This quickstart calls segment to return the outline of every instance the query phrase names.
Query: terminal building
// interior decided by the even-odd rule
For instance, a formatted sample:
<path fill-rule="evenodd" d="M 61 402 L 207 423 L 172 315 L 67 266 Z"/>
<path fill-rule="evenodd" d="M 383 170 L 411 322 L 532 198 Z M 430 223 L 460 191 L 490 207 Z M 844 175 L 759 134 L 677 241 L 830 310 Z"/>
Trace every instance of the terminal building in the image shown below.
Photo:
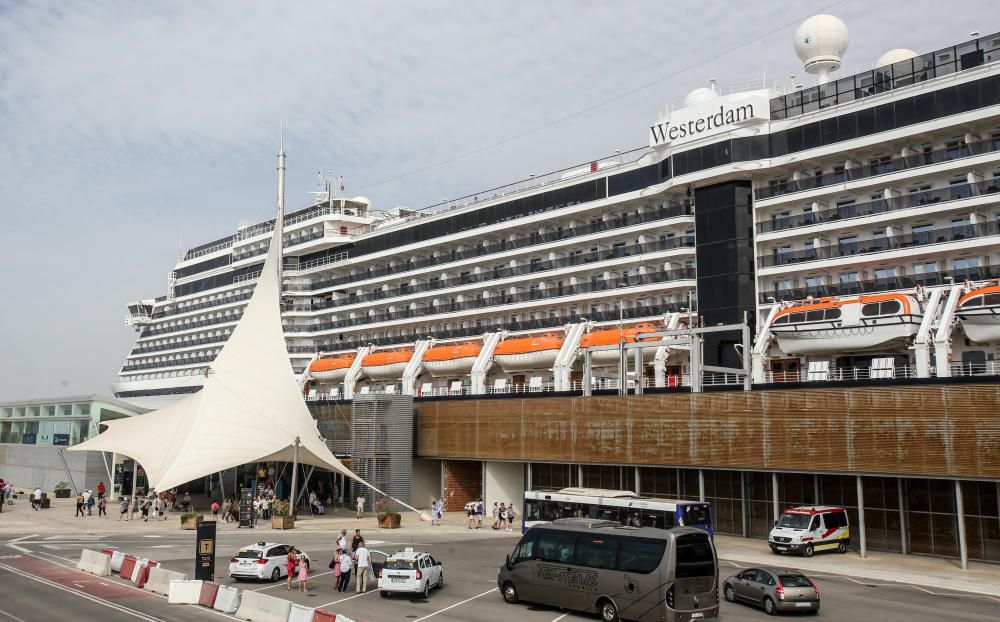
<path fill-rule="evenodd" d="M 451 511 L 478 497 L 519 503 L 523 490 L 577 486 L 635 490 L 643 495 L 711 500 L 717 532 L 763 538 L 782 507 L 812 503 L 846 505 L 852 517 L 854 547 L 1000 562 L 1000 266 L 1000 32 L 936 50 L 890 49 L 864 73 L 840 75 L 848 28 L 833 16 L 816 16 L 795 32 L 795 50 L 818 85 L 782 87 L 765 83 L 699 87 L 640 129 L 647 143 L 636 149 L 423 209 L 377 210 L 367 198 L 340 196 L 333 181 L 315 203 L 284 217 L 283 322 L 292 365 L 321 430 L 348 430 L 352 407 L 363 396 L 404 396 L 413 399 L 415 450 L 412 502 L 423 505 L 443 494 Z M 198 390 L 204 373 L 240 318 L 267 249 L 274 220 L 239 228 L 235 233 L 188 250 L 170 273 L 167 294 L 129 303 L 129 320 L 139 337 L 118 373 L 117 397 L 151 407 Z"/>

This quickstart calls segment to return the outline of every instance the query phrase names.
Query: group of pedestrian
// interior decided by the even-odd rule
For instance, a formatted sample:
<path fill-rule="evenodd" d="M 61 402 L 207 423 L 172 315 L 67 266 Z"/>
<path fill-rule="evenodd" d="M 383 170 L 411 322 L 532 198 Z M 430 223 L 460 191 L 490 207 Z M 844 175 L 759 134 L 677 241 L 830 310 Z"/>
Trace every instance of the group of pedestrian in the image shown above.
<path fill-rule="evenodd" d="M 512 501 L 505 504 L 502 502 L 494 502 L 492 512 L 493 518 L 492 529 L 502 529 L 508 531 L 512 531 L 517 512 Z M 483 504 L 481 500 L 477 500 L 467 503 L 465 506 L 468 524 L 468 529 L 482 529 L 485 512 Z"/>
<path fill-rule="evenodd" d="M 94 495 L 91 489 L 86 489 L 82 494 L 78 494 L 76 498 L 76 517 L 93 516 L 93 507 L 98 506 L 98 517 L 102 516 L 107 517 L 106 508 L 107 504 L 107 500 L 102 491 L 98 497 Z M 100 487 L 103 488 L 103 482 Z M 86 508 L 86 513 L 83 512 Z"/>
<path fill-rule="evenodd" d="M 355 593 L 365 593 L 369 587 L 369 582 L 375 581 L 371 565 L 371 558 L 360 529 L 356 529 L 349 543 L 347 537 L 347 530 L 343 529 L 337 541 L 337 546 L 329 565 L 334 574 L 337 591 L 342 593 L 350 590 L 350 579 L 352 574 L 356 576 Z"/>
<path fill-rule="evenodd" d="M 127 495 L 123 495 L 120 502 L 120 510 L 119 521 L 127 521 L 140 518 L 147 523 L 151 517 L 154 520 L 165 520 L 169 517 L 166 515 L 176 507 L 176 493 L 172 491 L 158 494 L 152 491 L 148 495 L 137 494 L 131 498 Z M 182 505 L 191 506 L 189 493 L 185 493 Z M 106 506 L 106 499 L 102 496 L 99 504 L 103 501 Z"/>
<path fill-rule="evenodd" d="M 432 501 L 431 512 L 431 523 L 433 527 L 441 524 L 443 520 L 443 515 L 445 508 L 445 502 L 443 498 Z"/>

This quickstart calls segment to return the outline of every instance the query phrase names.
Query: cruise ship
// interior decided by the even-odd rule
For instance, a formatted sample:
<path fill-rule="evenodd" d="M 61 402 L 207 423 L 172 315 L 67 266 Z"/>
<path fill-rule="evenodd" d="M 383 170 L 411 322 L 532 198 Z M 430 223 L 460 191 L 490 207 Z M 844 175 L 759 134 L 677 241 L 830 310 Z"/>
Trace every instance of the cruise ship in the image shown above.
<path fill-rule="evenodd" d="M 583 163 L 422 209 L 379 209 L 364 197 L 348 198 L 332 179 L 315 203 L 287 214 L 284 221 L 283 322 L 292 364 L 308 400 L 350 400 L 358 394 L 391 393 L 419 396 L 483 395 L 496 393 L 685 390 L 693 383 L 691 341 L 668 337 L 693 327 L 746 324 L 754 334 L 750 346 L 728 332 L 705 335 L 697 383 L 744 383 L 746 378 L 714 369 L 746 367 L 754 384 L 826 382 L 997 374 L 1000 363 L 1000 34 L 978 36 L 937 51 L 888 50 L 864 72 L 849 75 L 839 68 L 848 44 L 846 27 L 834 18 L 819 15 L 796 32 L 795 51 L 818 84 L 781 87 L 760 83 L 700 86 L 635 133 L 641 147 Z M 128 322 L 139 334 L 112 387 L 117 397 L 150 408 L 195 391 L 236 324 L 254 287 L 275 221 L 270 219 L 187 250 L 172 269 L 166 294 L 128 303 Z M 623 356 L 625 345 L 655 341 L 637 357 Z"/>

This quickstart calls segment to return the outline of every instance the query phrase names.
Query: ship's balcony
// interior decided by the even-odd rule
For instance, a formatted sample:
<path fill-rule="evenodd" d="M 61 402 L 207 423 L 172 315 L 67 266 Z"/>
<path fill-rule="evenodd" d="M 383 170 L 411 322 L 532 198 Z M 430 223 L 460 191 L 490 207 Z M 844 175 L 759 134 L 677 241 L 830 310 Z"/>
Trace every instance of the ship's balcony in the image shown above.
<path fill-rule="evenodd" d="M 178 367 L 187 367 L 213 361 L 217 356 L 215 353 L 206 355 L 185 357 L 178 357 L 172 360 L 137 364 L 129 364 L 122 367 L 120 373 L 125 373 L 155 369 L 162 369 Z"/>
<path fill-rule="evenodd" d="M 377 301 L 384 301 L 404 296 L 453 288 L 470 288 L 476 284 L 513 278 L 519 276 L 538 274 L 565 268 L 631 258 L 642 260 L 646 254 L 694 247 L 693 235 L 663 239 L 643 244 L 615 247 L 601 251 L 589 252 L 558 259 L 525 263 L 518 266 L 512 266 L 446 279 L 389 289 L 376 290 L 370 293 L 359 296 L 350 296 L 302 307 L 302 310 L 315 311 Z M 621 263 L 619 267 L 626 267 L 625 263 Z"/>
<path fill-rule="evenodd" d="M 165 326 L 147 329 L 140 335 L 140 339 L 144 339 L 158 335 L 170 333 L 178 333 L 193 330 L 204 327 L 237 322 L 242 317 L 243 309 L 235 309 L 233 313 L 219 317 L 196 321 L 189 322 L 185 322 L 171 326 Z"/>
<path fill-rule="evenodd" d="M 1000 278 L 1000 263 L 961 269 L 932 271 L 919 274 L 894 276 L 889 278 L 876 278 L 811 286 L 769 290 L 760 292 L 759 304 L 766 304 L 772 299 L 780 301 L 791 301 L 832 296 L 838 296 L 888 292 L 899 290 L 911 290 L 918 287 L 936 286 L 946 284 L 950 279 L 954 282 L 987 280 Z"/>
<path fill-rule="evenodd" d="M 674 219 L 682 219 L 677 222 L 693 222 L 693 207 L 689 204 L 676 203 L 638 214 L 631 214 L 623 218 L 614 218 L 546 232 L 526 235 L 513 240 L 506 239 L 490 243 L 481 243 L 471 248 L 449 251 L 438 255 L 415 260 L 404 261 L 378 268 L 371 264 L 355 274 L 341 276 L 290 287 L 291 291 L 312 291 L 344 285 L 351 283 L 414 271 L 533 247 L 644 224 L 662 223 Z M 297 268 L 301 271 L 321 267 L 326 264 L 313 263 L 309 265 L 302 264 Z M 348 259 L 346 252 L 343 257 L 336 257 L 330 264 L 346 263 Z"/>
<path fill-rule="evenodd" d="M 862 203 L 840 203 L 833 207 L 814 210 L 797 214 L 776 214 L 769 220 L 765 220 L 757 223 L 758 241 L 776 240 L 807 227 L 812 231 L 825 224 L 848 225 L 862 218 L 932 206 L 961 208 L 966 205 L 966 201 L 978 197 L 986 197 L 1000 192 L 1000 183 L 995 179 L 974 183 L 957 184 L 944 188 L 920 191 L 892 198 L 884 198 Z"/>
<path fill-rule="evenodd" d="M 318 352 L 351 352 L 364 345 L 387 346 L 412 343 L 418 339 L 429 337 L 440 340 L 480 337 L 486 333 L 502 329 L 512 332 L 526 332 L 561 328 L 567 324 L 584 321 L 605 322 L 616 321 L 620 319 L 629 320 L 650 319 L 660 317 L 667 313 L 683 311 L 680 305 L 651 305 L 626 308 L 620 312 L 616 309 L 586 314 L 568 314 L 530 320 L 499 322 L 503 318 L 496 317 L 497 322 L 448 330 L 435 330 L 415 329 L 412 334 L 404 334 L 381 337 L 362 338 L 358 337 L 344 339 L 342 335 L 338 335 L 338 340 L 310 346 L 289 346 L 288 351 L 293 354 L 312 354 Z"/>
<path fill-rule="evenodd" d="M 979 240 L 1000 234 L 1000 222 L 991 221 L 974 224 L 963 224 L 950 227 L 882 237 L 869 240 L 825 245 L 794 251 L 779 250 L 769 255 L 759 255 L 757 259 L 762 276 L 769 273 L 768 268 L 788 266 L 833 259 L 838 259 L 894 251 L 914 250 L 918 254 L 931 245 L 942 245 L 928 251 L 938 253 L 947 251 L 946 244 Z"/>
<path fill-rule="evenodd" d="M 424 307 L 408 308 L 393 312 L 382 310 L 383 305 L 377 310 L 371 308 L 365 316 L 335 321 L 330 321 L 299 327 L 302 332 L 321 332 L 384 322 L 392 322 L 460 312 L 506 308 L 512 305 L 522 305 L 527 308 L 533 305 L 550 304 L 561 298 L 597 294 L 594 298 L 616 298 L 634 295 L 638 292 L 653 290 L 660 291 L 667 284 L 677 287 L 694 287 L 695 271 L 692 267 L 673 270 L 663 270 L 639 274 L 633 274 L 615 281 L 604 279 L 558 287 L 540 288 L 513 294 L 509 294 L 486 298 L 479 297 L 459 302 L 442 301 L 438 304 Z M 285 333 L 293 333 L 296 329 L 288 328 Z"/>
<path fill-rule="evenodd" d="M 249 300 L 252 295 L 252 289 L 232 295 L 219 295 L 219 297 L 213 300 L 209 300 L 198 303 L 179 305 L 171 309 L 153 312 L 152 319 L 157 320 L 164 318 L 190 313 L 204 309 L 218 307 L 224 305 L 233 304 Z"/>
<path fill-rule="evenodd" d="M 1000 151 L 1000 137 L 993 137 L 986 140 L 982 140 L 892 159 L 806 178 L 771 185 L 755 189 L 754 195 L 757 202 L 798 193 L 837 186 L 841 187 L 851 182 L 885 176 L 950 162 L 960 161 Z"/>
<path fill-rule="evenodd" d="M 183 340 L 170 343 L 137 347 L 129 353 L 128 358 L 132 358 L 138 356 L 156 352 L 167 352 L 175 350 L 186 350 L 196 348 L 200 346 L 223 343 L 228 340 L 230 333 L 222 335 Z"/>

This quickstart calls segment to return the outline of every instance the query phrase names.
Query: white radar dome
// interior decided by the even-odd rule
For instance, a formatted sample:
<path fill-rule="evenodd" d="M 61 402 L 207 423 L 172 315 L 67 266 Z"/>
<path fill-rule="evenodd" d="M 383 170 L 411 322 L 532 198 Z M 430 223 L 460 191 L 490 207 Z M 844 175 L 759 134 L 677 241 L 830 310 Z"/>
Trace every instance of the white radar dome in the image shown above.
<path fill-rule="evenodd" d="M 711 88 L 705 87 L 701 87 L 693 90 L 683 99 L 683 106 L 686 107 L 710 101 L 719 97 L 719 95 L 717 91 Z"/>
<path fill-rule="evenodd" d="M 881 55 L 876 62 L 876 67 L 881 67 L 891 65 L 906 60 L 914 58 L 918 55 L 916 52 L 912 50 L 904 48 L 898 48 L 896 49 L 890 50 Z"/>
<path fill-rule="evenodd" d="M 797 54 L 804 64 L 806 72 L 819 75 L 819 80 L 822 84 L 827 81 L 831 72 L 840 68 L 842 58 L 848 47 L 849 35 L 847 27 L 843 21 L 832 15 L 822 14 L 811 17 L 801 24 L 795 33 L 794 47 Z"/>

